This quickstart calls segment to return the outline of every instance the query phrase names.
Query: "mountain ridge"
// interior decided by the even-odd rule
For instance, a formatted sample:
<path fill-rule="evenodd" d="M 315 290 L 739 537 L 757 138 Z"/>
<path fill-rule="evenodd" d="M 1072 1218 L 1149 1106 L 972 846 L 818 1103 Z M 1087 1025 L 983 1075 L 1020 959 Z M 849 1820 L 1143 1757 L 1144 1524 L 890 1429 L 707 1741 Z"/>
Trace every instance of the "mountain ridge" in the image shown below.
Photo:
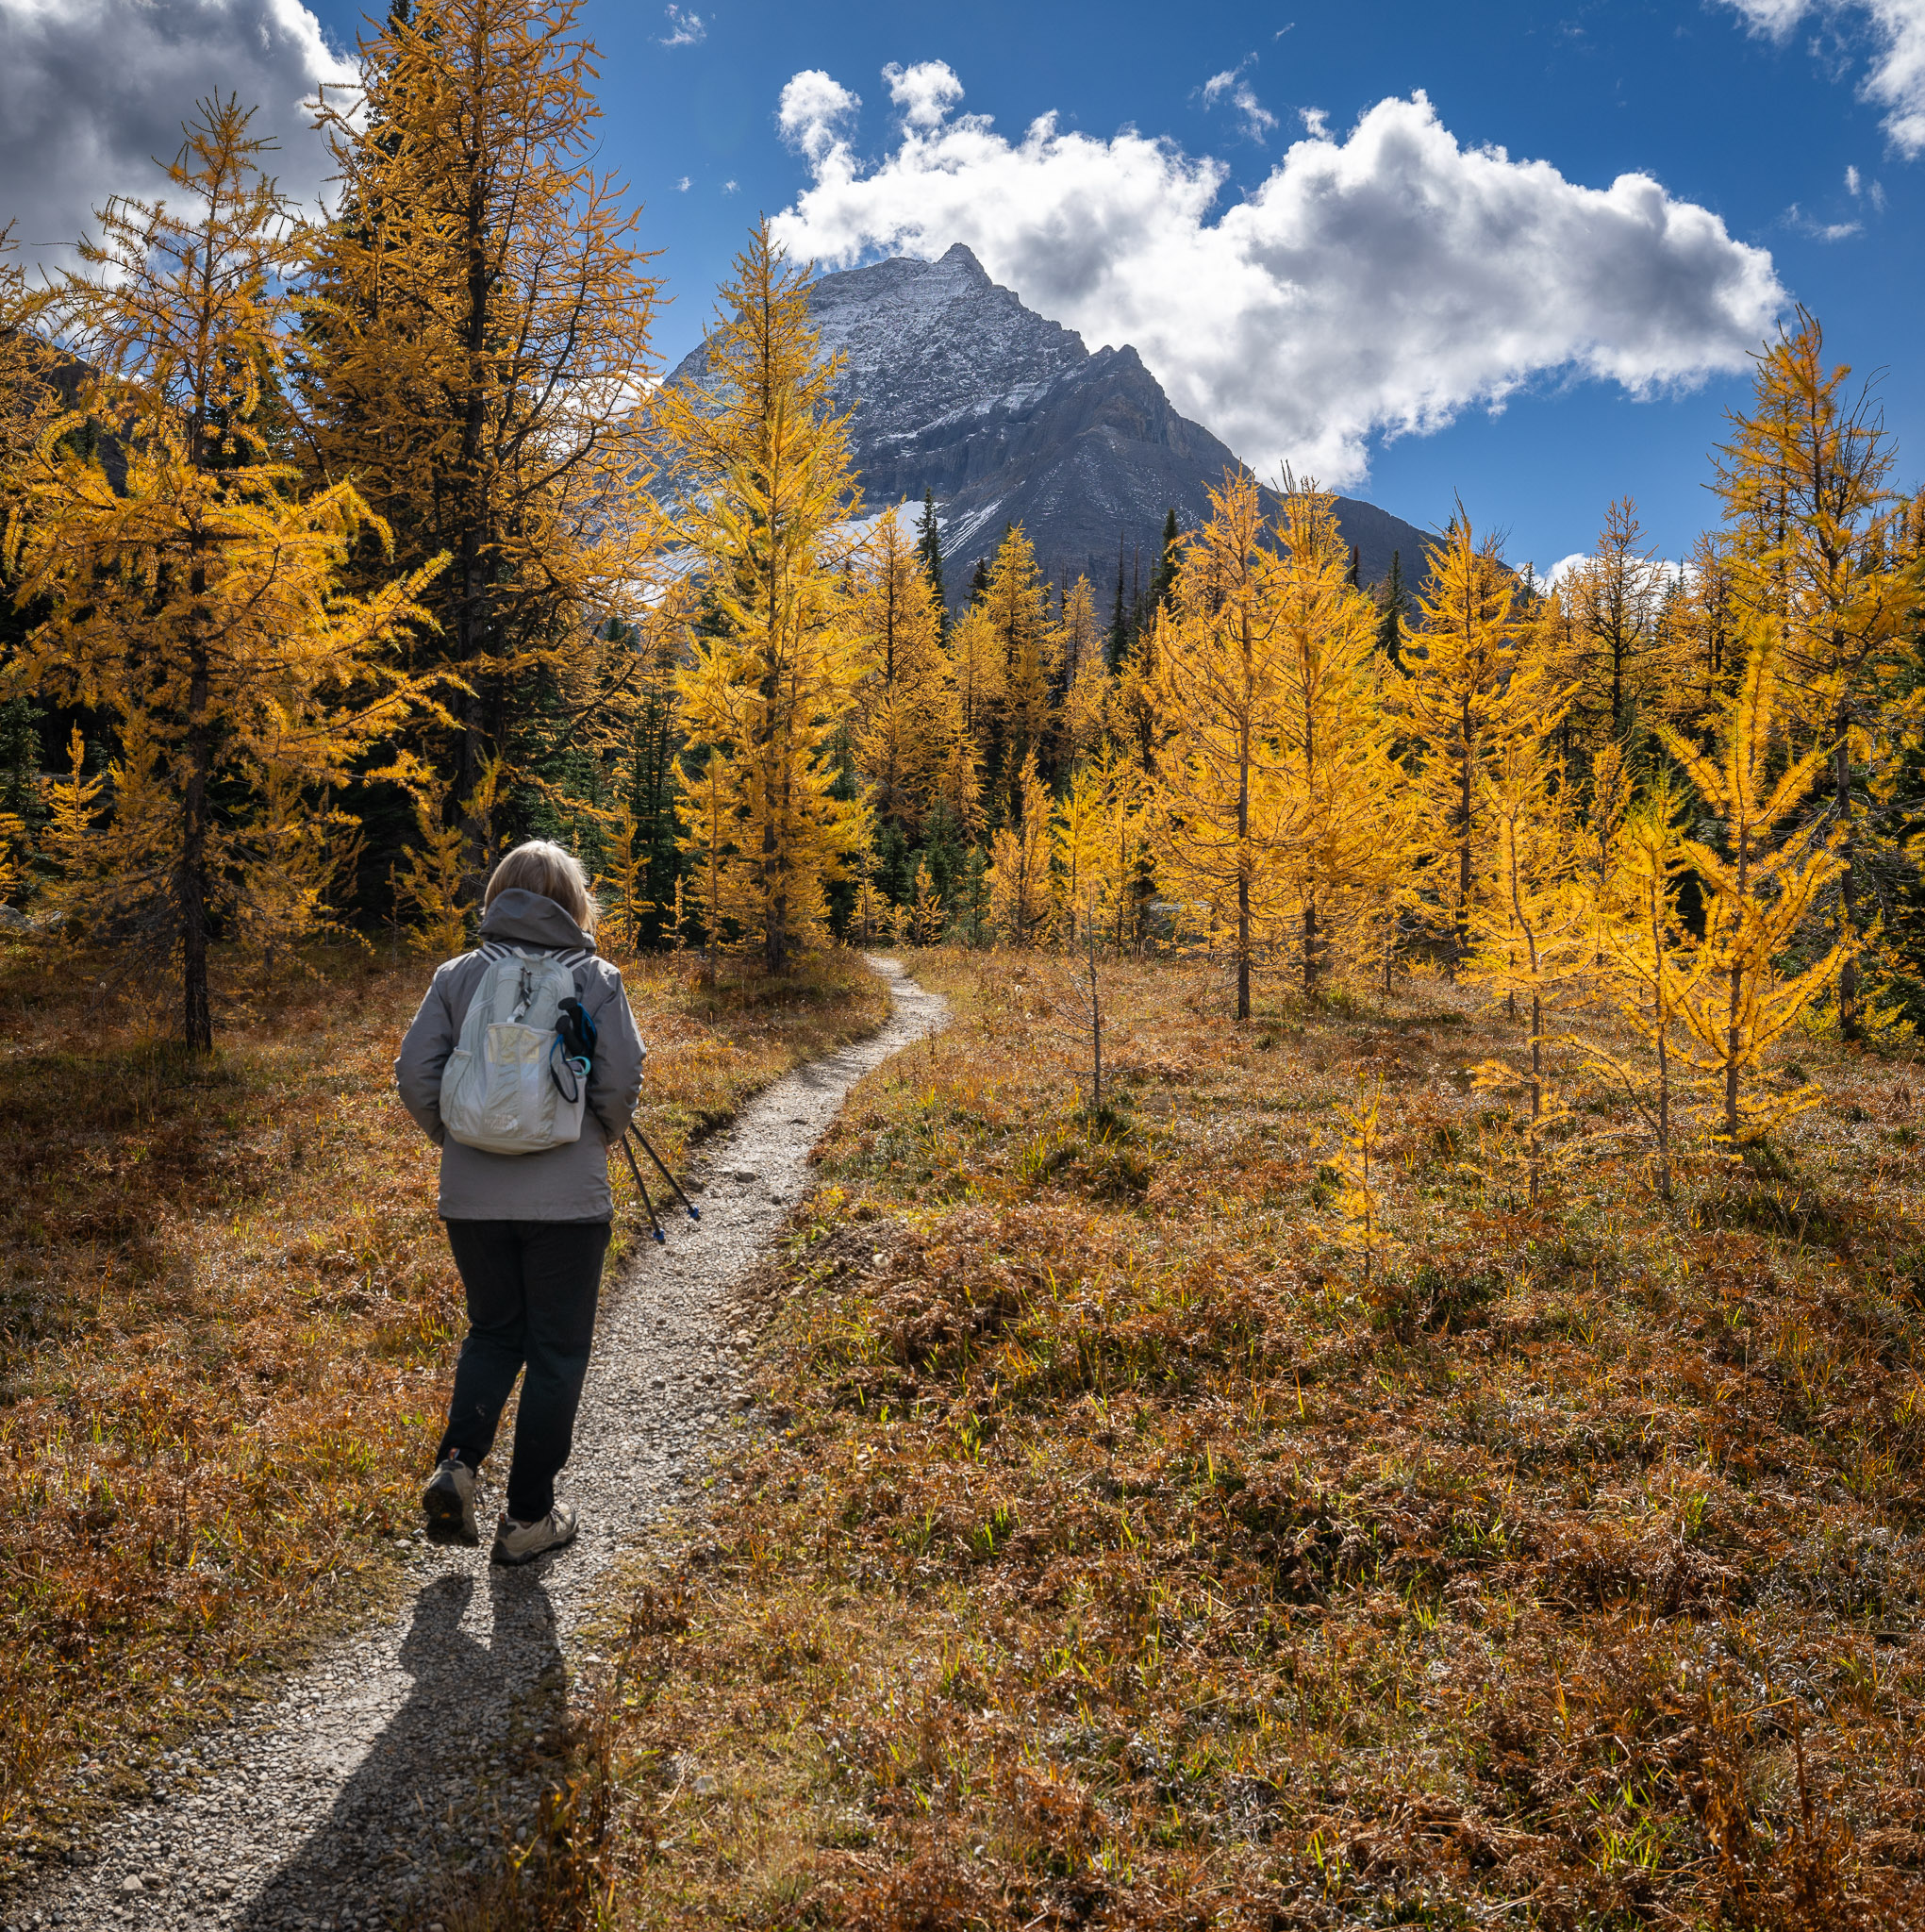
<path fill-rule="evenodd" d="M 819 277 L 807 290 L 823 352 L 843 358 L 832 390 L 837 407 L 850 413 L 850 441 L 868 515 L 935 493 L 953 603 L 964 601 L 973 560 L 993 552 L 1007 524 L 1021 524 L 1051 577 L 1088 575 L 1103 598 L 1120 563 L 1130 572 L 1153 570 L 1167 511 L 1174 508 L 1183 528 L 1197 528 L 1209 515 L 1207 491 L 1228 469 L 1248 470 L 1222 442 L 1176 410 L 1134 347 L 1088 349 L 1077 333 L 1029 309 L 1013 291 L 994 282 L 968 246 L 957 242 L 934 262 L 903 256 Z M 1337 523 L 1358 553 L 1360 579 L 1374 583 L 1401 550 L 1406 579 L 1421 575 L 1424 531 L 1361 499 L 1336 498 Z M 706 344 L 687 356 L 669 379 L 702 383 L 706 374 Z"/>

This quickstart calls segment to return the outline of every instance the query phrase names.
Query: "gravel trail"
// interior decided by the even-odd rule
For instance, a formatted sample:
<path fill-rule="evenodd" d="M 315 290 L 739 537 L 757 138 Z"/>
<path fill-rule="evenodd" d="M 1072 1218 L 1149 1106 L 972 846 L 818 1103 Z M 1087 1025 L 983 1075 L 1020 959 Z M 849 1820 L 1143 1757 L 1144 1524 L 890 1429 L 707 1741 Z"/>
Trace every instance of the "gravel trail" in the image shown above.
<path fill-rule="evenodd" d="M 624 1276 L 606 1293 L 572 1458 L 558 1487 L 582 1511 L 575 1545 L 520 1570 L 490 1567 L 488 1541 L 506 1468 L 506 1430 L 484 1479 L 481 1547 L 419 1546 L 407 1558 L 411 1599 L 393 1619 L 330 1648 L 246 1722 L 212 1733 L 174 1756 L 149 1801 L 127 1810 L 96 1840 L 97 1861 L 0 1903 L 0 1927 L 170 1928 L 170 1932 L 318 1932 L 389 1925 L 431 1875 L 480 1862 L 499 1841 L 500 1819 L 533 1815 L 542 1774 L 529 1747 L 566 1712 L 569 1678 L 603 1661 L 581 1632 L 610 1563 L 692 1493 L 738 1408 L 738 1346 L 722 1328 L 728 1290 L 769 1248 L 789 1206 L 807 1186 L 807 1155 L 858 1078 L 944 1022 L 944 1002 L 921 991 L 892 959 L 871 959 L 891 991 L 892 1014 L 879 1033 L 795 1071 L 749 1102 L 733 1129 L 707 1145 L 692 1171 L 703 1222 L 664 1216 L 667 1247 L 643 1240 Z"/>

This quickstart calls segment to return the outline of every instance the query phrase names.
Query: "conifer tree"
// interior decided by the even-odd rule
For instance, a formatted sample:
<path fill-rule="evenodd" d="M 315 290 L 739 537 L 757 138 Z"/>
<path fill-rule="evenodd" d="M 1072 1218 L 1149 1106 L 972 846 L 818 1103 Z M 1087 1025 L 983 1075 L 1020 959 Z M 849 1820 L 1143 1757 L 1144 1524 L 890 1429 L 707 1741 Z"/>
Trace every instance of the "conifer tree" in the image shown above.
<path fill-rule="evenodd" d="M 1666 571 L 1645 541 L 1634 501 L 1627 496 L 1611 504 L 1593 555 L 1561 579 L 1557 591 L 1568 653 L 1555 666 L 1558 677 L 1571 689 L 1571 716 L 1580 737 L 1592 745 L 1621 739 L 1634 710 L 1650 711 L 1662 698 L 1666 681 L 1657 647 L 1661 641 L 1659 620 L 1666 586 Z"/>
<path fill-rule="evenodd" d="M 1179 573 L 1182 541 L 1175 510 L 1172 507 L 1167 512 L 1162 534 L 1158 562 L 1152 580 L 1150 594 L 1153 605 L 1158 609 L 1169 608 Z"/>
<path fill-rule="evenodd" d="M 938 617 L 939 641 L 946 641 L 949 623 L 946 602 L 939 525 L 932 491 L 926 487 L 919 527 L 916 550 L 925 575 Z"/>
<path fill-rule="evenodd" d="M 871 789 L 871 804 L 880 820 L 897 824 L 914 837 L 941 790 L 962 725 L 954 680 L 939 641 L 939 611 L 921 556 L 905 541 L 894 510 L 878 520 L 855 566 L 848 622 L 864 677 L 855 742 L 858 768 Z"/>
<path fill-rule="evenodd" d="M 1667 608 L 1666 663 L 1668 673 L 1665 720 L 1702 743 L 1743 671 L 1743 656 L 1737 641 L 1739 615 L 1728 543 L 1716 533 L 1701 533 Z"/>
<path fill-rule="evenodd" d="M 994 629 L 1003 665 L 1002 701 L 996 716 L 1002 737 L 989 747 L 992 782 L 1000 776 L 1010 788 L 1012 802 L 1022 782 L 1021 772 L 1032 752 L 1042 761 L 1052 755 L 1054 683 L 1061 657 L 1061 634 L 1049 613 L 1048 588 L 1037 564 L 1034 547 L 1020 526 L 1011 526 L 996 553 L 982 607 Z"/>
<path fill-rule="evenodd" d="M 1520 647 L 1527 628 L 1517 610 L 1518 584 L 1488 538 L 1480 543 L 1461 514 L 1429 554 L 1429 579 L 1418 602 L 1419 624 L 1405 630 L 1404 669 L 1409 675 L 1386 693 L 1415 754 L 1406 766 L 1417 800 L 1419 840 L 1416 854 L 1425 895 L 1444 927 L 1452 972 L 1469 952 L 1472 911 L 1491 837 L 1481 777 L 1513 738 L 1535 733 L 1559 708 L 1540 657 Z"/>
<path fill-rule="evenodd" d="M 1006 939 L 1017 945 L 1042 941 L 1048 933 L 1052 862 L 1052 809 L 1050 792 L 1039 777 L 1034 747 L 1026 753 L 1017 774 L 1013 820 L 994 834 L 987 882 L 990 919 Z"/>
<path fill-rule="evenodd" d="M 1527 1161 L 1529 1199 L 1539 1200 L 1548 1135 L 1565 1113 L 1551 1081 L 1545 1048 L 1547 1009 L 1571 983 L 1587 976 L 1595 941 L 1582 894 L 1571 890 L 1579 858 L 1562 798 L 1556 789 L 1548 731 L 1512 734 L 1476 774 L 1491 832 L 1486 887 L 1471 900 L 1472 952 L 1468 975 L 1503 997 L 1514 1011 L 1520 1000 L 1528 1006 Z M 1488 1088 L 1510 1085 L 1515 1077 L 1503 1061 L 1491 1061 L 1478 1069 L 1478 1085 Z"/>
<path fill-rule="evenodd" d="M 962 731 L 970 746 L 974 765 L 986 765 L 995 738 L 1006 687 L 1006 669 L 1002 640 L 986 603 L 972 603 L 953 625 L 950 635 L 950 672 L 957 698 Z"/>
<path fill-rule="evenodd" d="M 648 574 L 654 518 L 645 486 L 653 463 L 643 410 L 655 366 L 649 341 L 657 287 L 635 237 L 639 215 L 620 184 L 596 171 L 595 52 L 575 31 L 580 0 L 415 0 L 360 43 L 358 83 L 350 95 L 319 107 L 340 179 L 339 216 L 309 233 L 301 376 L 315 475 L 351 480 L 393 531 L 404 566 L 444 553 L 452 559 L 430 597 L 435 625 L 416 640 L 417 662 L 445 666 L 457 722 L 456 795 L 470 795 L 485 761 L 511 750 L 530 679 L 565 665 L 605 617 L 623 615 Z M 589 698 L 576 729 L 595 729 L 604 714 Z"/>
<path fill-rule="evenodd" d="M 1065 758 L 1072 764 L 1091 754 L 1108 730 L 1108 705 L 1112 683 L 1104 637 L 1099 627 L 1091 590 L 1087 578 L 1080 575 L 1065 595 L 1060 628 L 1062 641 L 1064 694 L 1060 730 Z"/>
<path fill-rule="evenodd" d="M 1104 900 L 1104 882 L 1109 825 L 1107 787 L 1104 768 L 1088 761 L 1075 769 L 1058 808 L 1054 824 L 1054 874 L 1060 912 L 1059 928 L 1064 942 L 1072 953 L 1087 942 L 1091 932 L 1101 922 Z"/>
<path fill-rule="evenodd" d="M 1379 653 L 1389 663 L 1401 669 L 1404 627 L 1412 607 L 1401 566 L 1401 551 L 1393 549 L 1389 568 L 1375 595 L 1378 616 L 1376 642 Z"/>
<path fill-rule="evenodd" d="M 1401 780 L 1391 756 L 1391 728 L 1380 707 L 1375 678 L 1374 611 L 1350 580 L 1349 551 L 1337 527 L 1332 495 L 1286 477 L 1280 508 L 1276 565 L 1271 575 L 1284 731 L 1279 746 L 1279 774 L 1288 798 L 1291 831 L 1277 858 L 1281 879 L 1298 909 L 1304 985 L 1315 986 L 1334 940 L 1367 913 L 1380 888 L 1402 870 L 1406 857 L 1386 838 L 1395 818 L 1390 800 Z"/>
<path fill-rule="evenodd" d="M 1154 707 L 1167 739 L 1156 750 L 1156 844 L 1165 881 L 1178 894 L 1208 905 L 1214 932 L 1228 943 L 1236 972 L 1236 1018 L 1250 1018 L 1252 964 L 1261 952 L 1284 937 L 1294 905 L 1284 889 L 1280 867 L 1301 829 L 1303 802 L 1288 784 L 1286 741 L 1293 723 L 1286 673 L 1285 610 L 1278 582 L 1279 559 L 1265 543 L 1261 497 L 1249 478 L 1233 471 L 1211 495 L 1213 517 L 1184 549 L 1170 614 L 1159 621 L 1155 640 Z"/>
<path fill-rule="evenodd" d="M 1736 594 L 1754 618 L 1782 626 L 1782 674 L 1790 682 L 1803 741 L 1821 745 L 1829 764 L 1822 806 L 1823 832 L 1839 858 L 1835 924 L 1844 953 L 1838 979 L 1838 1020 L 1845 1038 L 1858 1037 L 1863 1022 L 1859 956 L 1871 917 L 1867 908 L 1877 855 L 1895 841 L 1897 773 L 1917 727 L 1909 707 L 1894 706 L 1895 679 L 1912 661 L 1911 622 L 1920 590 L 1917 569 L 1893 568 L 1901 504 L 1888 487 L 1894 456 L 1867 384 L 1848 392 L 1849 365 L 1827 365 L 1818 322 L 1801 308 L 1796 321 L 1758 360 L 1753 405 L 1720 453 L 1718 483 L 1732 537 L 1729 548 Z"/>
<path fill-rule="evenodd" d="M 840 877 L 869 831 L 863 804 L 838 796 L 834 737 L 851 703 L 857 667 L 833 541 L 857 503 L 843 420 L 831 413 L 832 361 L 818 361 L 819 339 L 809 321 L 805 274 L 788 265 L 763 221 L 736 262 L 709 343 L 713 390 L 704 397 L 671 390 L 661 398 L 664 423 L 688 495 L 677 530 L 704 575 L 711 623 L 693 637 L 681 688 L 689 734 L 710 750 L 690 785 L 692 855 L 710 868 L 705 917 L 716 918 L 731 881 L 739 894 L 731 907 L 758 943 L 768 971 L 784 972 L 798 948 L 826 931 L 826 882 Z"/>
<path fill-rule="evenodd" d="M 77 409 L 47 425 L 19 476 L 24 510 L 15 526 L 22 598 L 46 610 L 12 666 L 14 679 L 59 703 L 106 712 L 117 738 L 111 813 L 99 832 L 88 891 L 73 895 L 76 927 L 124 942 L 177 975 L 181 1033 L 191 1048 L 212 1044 L 209 951 L 218 931 L 257 931 L 269 908 L 287 908 L 296 929 L 264 935 L 279 945 L 297 938 L 318 905 L 289 870 L 305 873 L 312 843 L 285 839 L 287 800 L 298 792 L 321 819 L 332 816 L 323 800 L 421 701 L 421 686 L 392 667 L 387 645 L 418 617 L 422 572 L 357 599 L 339 594 L 348 553 L 365 532 L 386 533 L 345 482 L 306 494 L 273 440 L 289 325 L 290 215 L 260 163 L 270 144 L 248 132 L 251 114 L 231 98 L 202 103 L 166 175 L 179 202 L 112 201 L 59 293 L 62 328 L 88 366 Z M 97 448 L 82 455 L 68 433 L 91 421 L 114 425 L 124 476 L 110 480 Z"/>
<path fill-rule="evenodd" d="M 1132 638 L 1125 600 L 1125 581 L 1126 575 L 1124 545 L 1120 538 L 1119 554 L 1112 616 L 1106 642 L 1108 665 L 1113 674 L 1121 670 Z"/>
<path fill-rule="evenodd" d="M 1586 1048 L 1590 1064 L 1620 1080 L 1651 1136 L 1659 1196 L 1669 1201 L 1673 1186 L 1675 1070 L 1682 1010 L 1701 996 L 1701 981 L 1713 961 L 1709 949 L 1689 949 L 1680 926 L 1677 884 L 1690 863 L 1678 828 L 1680 802 L 1672 786 L 1661 780 L 1625 819 L 1609 906 L 1591 900 L 1589 924 L 1603 938 L 1605 970 L 1601 980 L 1608 1001 L 1651 1051 L 1651 1068 L 1648 1078 L 1595 1041 Z M 1595 894 L 1595 882 L 1586 881 L 1586 891 Z"/>
<path fill-rule="evenodd" d="M 1781 700 L 1781 636 L 1767 620 L 1756 628 L 1742 685 L 1721 721 L 1714 754 L 1704 754 L 1675 731 L 1661 727 L 1663 741 L 1723 824 L 1722 851 L 1696 839 L 1684 841 L 1682 850 L 1706 888 L 1705 933 L 1700 950 L 1703 970 L 1676 1008 L 1693 1041 L 1692 1062 L 1711 1094 L 1705 1112 L 1718 1139 L 1730 1146 L 1754 1140 L 1820 1097 L 1809 1084 L 1786 1094 L 1746 1092 L 1761 1070 L 1766 1050 L 1831 991 L 1849 956 L 1842 941 L 1802 971 L 1784 975 L 1779 963 L 1825 887 L 1836 878 L 1842 863 L 1834 853 L 1784 825 L 1829 761 L 1830 748 L 1822 744 L 1776 773 L 1773 741 Z"/>

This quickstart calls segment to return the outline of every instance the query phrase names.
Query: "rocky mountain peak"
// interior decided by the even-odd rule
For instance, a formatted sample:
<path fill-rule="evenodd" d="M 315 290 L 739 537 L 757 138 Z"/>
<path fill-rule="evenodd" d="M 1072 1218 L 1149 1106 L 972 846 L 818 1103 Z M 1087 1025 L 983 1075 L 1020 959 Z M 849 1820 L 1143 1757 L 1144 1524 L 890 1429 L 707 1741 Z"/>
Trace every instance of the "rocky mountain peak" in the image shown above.
<path fill-rule="evenodd" d="M 822 276 L 810 287 L 810 306 L 824 353 L 842 358 L 835 385 L 836 404 L 851 413 L 851 442 L 870 511 L 935 492 L 954 596 L 966 596 L 970 564 L 995 547 L 1008 524 L 1021 522 L 1051 575 L 1087 574 L 1106 591 L 1121 558 L 1155 558 L 1166 512 L 1173 507 L 1184 527 L 1196 527 L 1208 516 L 1207 492 L 1238 459 L 1214 435 L 1178 414 L 1132 346 L 1089 351 L 1078 334 L 1027 308 L 1015 292 L 994 282 L 967 245 L 956 243 L 934 262 L 901 257 Z M 1339 498 L 1338 515 L 1369 582 L 1382 575 L 1400 548 L 1407 575 L 1420 573 L 1423 533 L 1369 504 Z M 706 374 L 706 350 L 696 349 L 670 378 L 701 384 Z"/>

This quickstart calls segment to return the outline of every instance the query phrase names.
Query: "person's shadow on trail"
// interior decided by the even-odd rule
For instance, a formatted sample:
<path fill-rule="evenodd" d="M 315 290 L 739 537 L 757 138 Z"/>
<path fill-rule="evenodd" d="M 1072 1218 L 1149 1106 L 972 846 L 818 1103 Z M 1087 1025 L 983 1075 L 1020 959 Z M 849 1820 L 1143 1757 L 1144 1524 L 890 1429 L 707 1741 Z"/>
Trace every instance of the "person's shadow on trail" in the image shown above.
<path fill-rule="evenodd" d="M 325 1819 L 290 1853 L 241 1923 L 247 1932 L 299 1924 L 312 1916 L 401 1902 L 403 1895 L 499 1845 L 499 1818 L 492 1805 L 476 1803 L 480 1787 L 506 1757 L 510 1738 L 553 1727 L 566 1713 L 566 1684 L 553 1608 L 540 1578 L 526 1570 L 489 1569 L 493 1628 L 486 1644 L 461 1626 L 476 1586 L 467 1573 L 438 1576 L 421 1591 L 398 1659 L 414 1681 L 408 1696 L 353 1772 Z"/>

